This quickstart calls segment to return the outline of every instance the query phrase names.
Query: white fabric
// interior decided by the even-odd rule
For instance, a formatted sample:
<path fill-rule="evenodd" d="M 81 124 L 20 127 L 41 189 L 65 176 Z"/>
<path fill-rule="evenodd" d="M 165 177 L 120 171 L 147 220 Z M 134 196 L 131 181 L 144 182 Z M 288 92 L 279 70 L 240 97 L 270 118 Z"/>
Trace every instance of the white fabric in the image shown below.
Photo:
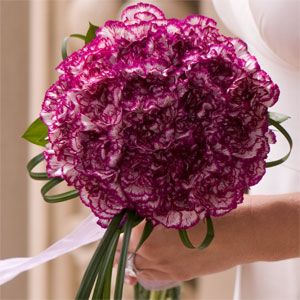
<path fill-rule="evenodd" d="M 103 236 L 106 230 L 100 227 L 97 223 L 98 218 L 97 218 L 91 213 L 87 218 L 80 223 L 72 232 L 43 251 L 35 256 L 29 257 L 25 257 L 11 258 L 0 260 L 0 285 L 1 285 L 13 279 L 21 273 L 29 270 L 65 254 L 75 250 L 83 246 L 101 239 Z M 153 281 L 143 280 L 138 282 L 147 289 L 159 290 L 163 288 L 170 288 L 178 285 L 178 282 L 166 281 Z M 130 253 L 129 257 L 125 271 L 126 275 L 131 276 L 135 276 L 133 257 Z"/>
<path fill-rule="evenodd" d="M 250 191 L 254 194 L 276 194 L 300 191 L 300 151 L 299 122 L 300 118 L 299 87 L 300 82 L 299 61 L 300 45 L 299 41 L 300 19 L 299 10 L 300 2 L 296 0 L 213 0 L 217 12 L 226 26 L 236 35 L 248 43 L 250 51 L 257 57 L 261 67 L 269 73 L 274 81 L 279 85 L 281 92 L 279 102 L 271 109 L 293 117 L 283 124 L 293 138 L 294 146 L 291 156 L 287 162 L 277 167 L 268 169 L 266 174 L 260 183 Z M 242 266 L 238 268 L 234 300 L 242 299 L 261 300 L 293 300 L 300 299 L 300 259 L 292 259 L 278 262 L 261 262 Z M 287 144 L 282 137 L 278 137 L 278 143 L 273 147 L 270 159 L 278 158 L 287 151 Z"/>
<path fill-rule="evenodd" d="M 80 247 L 93 242 L 97 240 L 101 239 L 105 232 L 97 223 L 97 218 L 92 214 L 91 214 L 83 221 L 69 234 L 62 239 L 58 241 L 48 248 L 37 255 L 32 257 L 11 258 L 2 260 L 0 262 L 0 285 L 12 279 L 18 275 L 23 272 L 31 269 L 39 265 L 47 262 L 57 257 L 72 251 Z"/>

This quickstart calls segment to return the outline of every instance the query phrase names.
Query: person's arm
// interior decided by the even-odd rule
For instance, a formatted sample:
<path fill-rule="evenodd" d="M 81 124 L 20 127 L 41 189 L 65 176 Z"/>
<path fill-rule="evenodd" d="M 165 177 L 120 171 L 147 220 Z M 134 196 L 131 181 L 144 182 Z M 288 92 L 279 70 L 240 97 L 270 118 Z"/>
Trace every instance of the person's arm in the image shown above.
<path fill-rule="evenodd" d="M 160 280 L 185 281 L 203 275 L 222 271 L 237 265 L 259 261 L 270 261 L 281 260 L 300 256 L 300 232 L 299 228 L 300 222 L 300 193 L 273 196 L 246 196 L 243 204 L 239 205 L 237 209 L 222 217 L 213 218 L 215 230 L 215 237 L 210 246 L 203 251 L 188 249 L 183 245 L 176 230 L 167 229 L 157 225 L 149 238 L 138 252 L 135 261 L 135 265 L 138 270 L 138 278 L 149 280 Z M 190 238 L 196 246 L 204 238 L 206 225 L 202 223 L 188 230 Z M 130 248 L 134 251 L 144 227 L 140 225 L 133 230 Z M 134 283 L 135 279 L 130 281 Z"/>

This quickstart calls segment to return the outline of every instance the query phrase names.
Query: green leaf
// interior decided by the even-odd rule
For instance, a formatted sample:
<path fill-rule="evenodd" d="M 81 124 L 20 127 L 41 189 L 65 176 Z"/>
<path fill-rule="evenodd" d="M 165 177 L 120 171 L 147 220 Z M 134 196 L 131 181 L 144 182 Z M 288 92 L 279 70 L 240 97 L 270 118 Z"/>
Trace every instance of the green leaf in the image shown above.
<path fill-rule="evenodd" d="M 62 57 L 63 59 L 67 58 L 68 54 L 67 53 L 67 48 L 68 42 L 70 38 L 77 38 L 82 40 L 85 41 L 86 36 L 79 34 L 72 34 L 69 36 L 64 38 L 63 42 L 62 43 L 61 51 Z"/>
<path fill-rule="evenodd" d="M 198 246 L 194 246 L 191 242 L 189 238 L 186 230 L 179 230 L 179 235 L 183 243 L 187 248 L 194 249 L 199 248 L 197 249 L 202 250 L 208 247 L 212 241 L 214 237 L 214 230 L 212 221 L 209 215 L 206 218 L 207 232 L 205 237 L 201 244 Z"/>
<path fill-rule="evenodd" d="M 194 249 L 196 248 L 191 242 L 188 236 L 187 231 L 183 229 L 184 230 L 179 230 L 179 235 L 181 239 L 181 240 L 186 247 L 190 249 Z"/>
<path fill-rule="evenodd" d="M 102 291 L 100 290 L 100 286 L 99 286 L 101 278 L 101 275 L 103 276 L 105 275 L 101 274 L 99 270 L 101 270 L 102 269 L 104 261 L 106 257 L 105 254 L 104 255 L 101 259 L 99 263 L 99 268 L 97 276 L 96 281 L 94 285 L 93 291 L 92 300 L 96 300 L 101 299 L 102 295 Z"/>
<path fill-rule="evenodd" d="M 77 190 L 73 190 L 59 194 L 55 195 L 47 195 L 48 191 L 49 191 L 54 187 L 63 181 L 63 179 L 59 178 L 54 178 L 50 180 L 42 187 L 41 192 L 44 200 L 49 203 L 55 203 L 64 201 L 69 200 L 75 198 L 79 196 L 79 192 Z"/>
<path fill-rule="evenodd" d="M 214 229 L 212 220 L 209 215 L 208 217 L 207 215 L 206 220 L 207 228 L 207 232 L 206 236 L 203 241 L 198 248 L 198 249 L 202 250 L 208 247 L 212 241 L 214 237 Z"/>
<path fill-rule="evenodd" d="M 279 122 L 272 120 L 274 119 L 269 118 L 269 124 L 273 126 L 278 129 L 281 134 L 286 138 L 289 144 L 289 150 L 287 154 L 281 158 L 280 159 L 265 163 L 267 168 L 276 166 L 281 164 L 286 161 L 289 157 L 292 150 L 293 144 L 292 138 L 291 137 L 287 131 L 281 126 Z"/>
<path fill-rule="evenodd" d="M 98 28 L 98 26 L 94 25 L 91 23 L 89 23 L 89 27 L 85 37 L 85 44 L 87 44 L 93 40 L 96 36 L 96 31 Z"/>
<path fill-rule="evenodd" d="M 96 277 L 99 272 L 99 267 L 101 263 L 102 258 L 105 254 L 113 238 L 115 233 L 118 229 L 121 221 L 124 215 L 125 211 L 122 211 L 119 215 L 115 216 L 109 225 L 91 260 L 86 270 L 75 298 L 77 300 L 84 300 L 89 299 L 90 294 L 94 284 Z"/>
<path fill-rule="evenodd" d="M 28 171 L 31 178 L 37 180 L 47 180 L 51 179 L 47 176 L 47 173 L 43 172 L 32 172 L 32 171 L 34 168 L 36 166 L 44 160 L 44 156 L 43 153 L 41 153 L 33 158 L 28 162 L 27 166 L 26 166 Z"/>
<path fill-rule="evenodd" d="M 117 275 L 115 287 L 114 298 L 116 300 L 122 300 L 123 287 L 125 274 L 125 268 L 126 266 L 128 249 L 131 233 L 135 218 L 135 213 L 131 211 L 129 211 L 127 215 L 127 220 L 124 226 L 124 233 L 123 242 L 118 265 Z"/>
<path fill-rule="evenodd" d="M 269 119 L 271 119 L 276 122 L 278 123 L 282 123 L 290 118 L 289 116 L 279 113 L 272 112 L 268 112 Z"/>
<path fill-rule="evenodd" d="M 133 226 L 131 227 L 134 227 L 141 223 L 144 219 L 145 218 L 138 216 L 140 215 L 135 214 L 135 216 L 133 216 Z M 125 232 L 124 231 L 124 226 L 121 230 L 121 233 Z"/>
<path fill-rule="evenodd" d="M 116 243 L 114 251 L 114 253 L 111 257 L 109 263 L 109 265 L 105 275 L 105 280 L 103 288 L 102 299 L 105 300 L 110 300 L 111 285 L 112 271 L 113 267 L 114 257 L 116 251 L 117 243 Z"/>
<path fill-rule="evenodd" d="M 147 239 L 150 235 L 152 232 L 154 228 L 150 220 L 147 220 L 144 227 L 143 232 L 141 236 L 140 240 L 136 248 L 135 253 L 136 253 Z"/>
<path fill-rule="evenodd" d="M 24 139 L 32 143 L 40 146 L 44 146 L 47 144 L 47 140 L 46 139 L 48 135 L 48 129 L 46 125 L 38 118 L 32 123 L 22 136 Z"/>
<path fill-rule="evenodd" d="M 110 293 L 111 273 L 112 275 L 113 262 L 118 242 L 121 231 L 117 229 L 110 244 L 107 251 L 103 257 L 103 259 L 100 266 L 98 275 L 93 294 L 92 299 L 93 300 L 103 299 L 104 287 L 105 281 L 109 281 L 110 282 L 106 282 L 105 292 L 107 298 L 108 292 L 108 288 Z M 109 300 L 109 295 L 108 298 Z"/>
<path fill-rule="evenodd" d="M 85 35 L 79 34 L 71 34 L 70 37 L 77 38 L 82 40 L 85 41 L 85 37 L 86 39 Z"/>

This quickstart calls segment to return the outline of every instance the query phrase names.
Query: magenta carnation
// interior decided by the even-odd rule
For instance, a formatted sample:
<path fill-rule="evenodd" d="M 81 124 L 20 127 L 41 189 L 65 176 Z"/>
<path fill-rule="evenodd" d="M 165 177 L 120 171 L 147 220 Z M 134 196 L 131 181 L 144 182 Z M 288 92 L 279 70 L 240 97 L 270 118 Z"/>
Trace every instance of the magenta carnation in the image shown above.
<path fill-rule="evenodd" d="M 251 186 L 257 184 L 265 173 L 266 159 L 270 149 L 269 144 L 275 142 L 274 134 L 268 127 L 268 108 L 278 100 L 279 88 L 260 67 L 255 57 L 248 53 L 246 44 L 238 39 L 225 36 L 219 33 L 214 20 L 198 15 L 190 16 L 183 20 L 166 19 L 162 11 L 150 4 L 139 4 L 125 8 L 119 21 L 109 21 L 97 31 L 96 38 L 83 48 L 73 53 L 58 66 L 60 77 L 47 91 L 40 115 L 49 130 L 49 141 L 45 154 L 48 176 L 60 177 L 79 190 L 81 199 L 99 218 L 99 224 L 105 228 L 113 217 L 125 208 L 133 210 L 153 223 L 181 229 L 191 227 L 207 215 L 220 216 L 235 208 L 243 199 L 243 193 Z"/>

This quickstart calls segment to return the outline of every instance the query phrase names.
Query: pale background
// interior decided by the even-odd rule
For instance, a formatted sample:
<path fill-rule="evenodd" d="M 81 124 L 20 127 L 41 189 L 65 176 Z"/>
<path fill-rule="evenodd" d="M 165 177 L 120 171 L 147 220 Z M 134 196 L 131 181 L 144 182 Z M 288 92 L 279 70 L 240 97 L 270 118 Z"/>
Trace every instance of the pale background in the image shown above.
<path fill-rule="evenodd" d="M 1 209 L 0 213 L 1 227 L 1 258 L 35 255 L 66 234 L 90 212 L 76 199 L 58 204 L 51 205 L 43 202 L 39 191 L 41 184 L 30 179 L 26 174 L 25 166 L 28 159 L 42 150 L 37 146 L 31 146 L 20 138 L 27 125 L 37 117 L 45 90 L 57 78 L 54 68 L 60 60 L 60 45 L 63 38 L 72 33 L 85 33 L 89 21 L 101 26 L 106 19 L 116 19 L 125 1 L 111 0 L 22 0 L 1 0 L 1 46 L 0 50 L 1 58 L 1 154 L 0 193 Z M 1 287 L 1 299 L 29 299 L 33 300 L 53 299 L 62 300 L 73 299 L 82 274 L 95 246 L 91 245 L 64 256 L 54 261 L 22 275 Z M 217 274 L 203 277 L 185 285 L 183 299 L 197 300 L 212 299 L 232 299 L 235 269 Z M 162 7 L 168 17 L 182 17 L 197 12 L 217 19 L 221 30 L 227 34 L 222 24 L 218 19 L 210 1 L 188 1 L 162 0 L 152 2 Z M 80 43 L 73 43 L 70 50 L 80 47 Z M 130 292 L 126 290 L 126 298 L 131 299 Z"/>

